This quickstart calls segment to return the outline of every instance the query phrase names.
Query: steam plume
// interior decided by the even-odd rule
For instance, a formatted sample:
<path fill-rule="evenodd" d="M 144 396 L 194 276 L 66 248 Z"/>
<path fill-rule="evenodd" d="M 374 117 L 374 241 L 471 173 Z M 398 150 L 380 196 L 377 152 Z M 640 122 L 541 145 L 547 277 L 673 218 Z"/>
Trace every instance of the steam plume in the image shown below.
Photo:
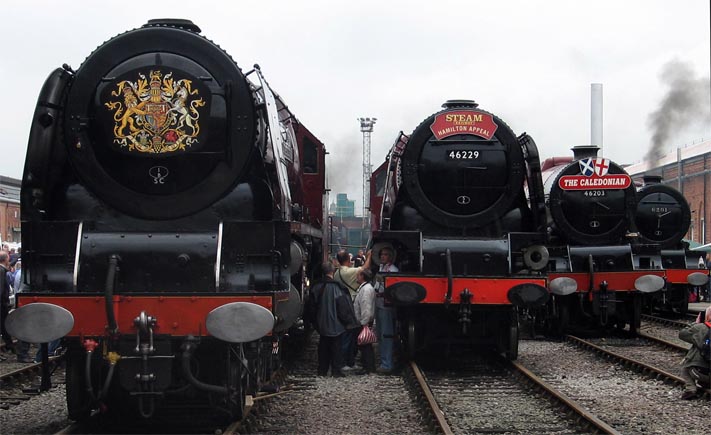
<path fill-rule="evenodd" d="M 672 134 L 687 126 L 709 119 L 709 78 L 696 78 L 696 73 L 690 65 L 675 59 L 664 65 L 660 77 L 663 84 L 669 87 L 668 91 L 661 102 L 660 107 L 648 116 L 648 126 L 653 130 L 651 146 L 645 158 L 649 161 L 654 162 L 661 158 Z"/>

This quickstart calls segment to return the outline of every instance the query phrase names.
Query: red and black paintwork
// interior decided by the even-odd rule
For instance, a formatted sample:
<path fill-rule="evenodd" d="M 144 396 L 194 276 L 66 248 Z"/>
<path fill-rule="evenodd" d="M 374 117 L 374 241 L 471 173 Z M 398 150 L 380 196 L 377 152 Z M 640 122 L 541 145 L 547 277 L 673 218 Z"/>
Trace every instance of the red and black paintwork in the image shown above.
<path fill-rule="evenodd" d="M 11 324 L 17 335 L 45 341 L 64 335 L 67 354 L 67 399 L 70 418 L 83 419 L 96 408 L 125 417 L 137 415 L 148 417 L 188 406 L 235 418 L 242 415 L 246 394 L 254 394 L 279 362 L 284 332 L 298 325 L 308 280 L 324 259 L 325 183 L 325 147 L 292 113 L 264 79 L 258 67 L 244 74 L 227 53 L 202 35 L 198 27 L 186 20 L 152 20 L 146 25 L 114 37 L 95 50 L 76 72 L 66 66 L 51 73 L 40 94 L 30 134 L 22 186 L 23 286 Z"/>
<path fill-rule="evenodd" d="M 512 359 L 517 358 L 518 346 L 517 306 L 530 307 L 544 305 L 548 297 L 545 276 L 540 271 L 545 265 L 544 207 L 537 148 L 528 134 L 517 137 L 501 119 L 478 108 L 474 102 L 448 101 L 442 110 L 425 119 L 409 136 L 399 134 L 384 164 L 374 171 L 371 181 L 371 210 L 373 226 L 373 258 L 378 260 L 379 248 L 392 245 L 396 254 L 397 273 L 381 273 L 379 280 L 384 283 L 386 301 L 395 307 L 402 340 L 410 356 L 433 347 L 459 341 L 491 345 Z M 529 205 L 524 194 L 524 186 L 537 196 Z"/>
<path fill-rule="evenodd" d="M 544 164 L 543 179 L 547 198 L 548 224 L 552 237 L 549 243 L 550 260 L 546 271 L 552 296 L 545 316 L 553 330 L 562 333 L 570 327 L 583 325 L 604 328 L 611 326 L 622 328 L 628 326 L 633 333 L 639 329 L 642 308 L 646 302 L 678 291 L 678 286 L 688 287 L 690 281 L 704 278 L 687 268 L 687 252 L 681 243 L 681 239 L 688 229 L 690 214 L 688 205 L 682 195 L 669 186 L 647 185 L 638 191 L 623 168 L 611 161 L 597 156 L 598 148 L 593 146 L 573 147 L 574 158 L 550 158 Z"/>

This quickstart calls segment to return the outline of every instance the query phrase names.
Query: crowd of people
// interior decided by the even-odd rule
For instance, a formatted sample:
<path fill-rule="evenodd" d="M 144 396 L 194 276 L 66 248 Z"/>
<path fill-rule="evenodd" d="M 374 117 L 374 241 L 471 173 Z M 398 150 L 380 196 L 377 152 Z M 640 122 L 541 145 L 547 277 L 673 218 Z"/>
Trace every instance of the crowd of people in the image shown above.
<path fill-rule="evenodd" d="M 9 333 L 6 328 L 6 320 L 9 313 L 13 306 L 13 300 L 15 295 L 22 291 L 22 271 L 21 248 L 16 249 L 3 245 L 0 251 L 0 331 L 2 339 L 5 345 L 6 352 L 15 354 L 18 362 L 27 363 L 40 362 L 42 359 L 42 347 L 38 345 L 38 349 L 34 357 L 30 356 L 31 344 L 26 342 L 20 341 L 15 342 Z M 54 354 L 58 351 L 60 344 L 60 340 L 56 340 L 48 344 L 48 351 L 50 355 Z M 5 360 L 5 356 L 0 355 L 0 361 Z"/>
<path fill-rule="evenodd" d="M 391 374 L 395 368 L 393 358 L 395 321 L 392 309 L 385 301 L 382 279 L 375 280 L 372 269 L 371 252 L 364 254 L 361 249 L 355 258 L 344 249 L 340 249 L 333 261 L 322 264 L 324 278 L 312 286 L 307 307 L 308 316 L 320 336 L 318 348 L 318 376 L 326 376 L 329 371 L 333 377 L 343 377 L 347 371 L 358 374 Z M 379 249 L 379 272 L 398 272 L 397 268 L 394 264 L 394 250 L 387 246 Z M 376 368 L 376 358 L 373 343 L 363 340 L 359 343 L 358 337 L 369 332 L 374 327 L 378 345 L 379 364 Z M 357 365 L 356 358 L 360 354 L 361 365 Z"/>

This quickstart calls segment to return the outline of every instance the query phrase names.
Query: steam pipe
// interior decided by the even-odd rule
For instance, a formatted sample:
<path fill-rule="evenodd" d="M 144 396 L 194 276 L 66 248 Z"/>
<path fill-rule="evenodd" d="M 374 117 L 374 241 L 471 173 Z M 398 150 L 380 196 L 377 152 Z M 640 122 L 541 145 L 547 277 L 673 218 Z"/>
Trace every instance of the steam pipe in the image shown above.
<path fill-rule="evenodd" d="M 89 339 L 83 342 L 83 346 L 86 351 L 85 376 L 86 385 L 86 389 L 92 399 L 97 400 L 93 390 L 91 379 L 91 360 L 93 352 L 99 344 L 96 341 Z"/>
<path fill-rule="evenodd" d="M 451 302 L 453 287 L 452 264 L 451 255 L 451 251 L 448 247 L 445 251 L 446 262 L 447 284 L 447 291 L 445 301 L 445 305 L 447 305 Z"/>
<path fill-rule="evenodd" d="M 108 373 L 102 389 L 99 394 L 98 398 L 101 399 L 101 398 L 105 397 L 109 389 L 113 376 L 115 369 L 116 362 L 112 362 L 110 365 Z"/>
<path fill-rule="evenodd" d="M 183 351 L 181 360 L 182 362 L 182 371 L 186 380 L 197 389 L 213 393 L 224 395 L 230 394 L 228 388 L 226 387 L 204 383 L 194 377 L 190 369 L 190 360 L 193 352 L 197 346 L 194 342 L 196 340 L 190 335 L 183 343 L 181 347 Z"/>

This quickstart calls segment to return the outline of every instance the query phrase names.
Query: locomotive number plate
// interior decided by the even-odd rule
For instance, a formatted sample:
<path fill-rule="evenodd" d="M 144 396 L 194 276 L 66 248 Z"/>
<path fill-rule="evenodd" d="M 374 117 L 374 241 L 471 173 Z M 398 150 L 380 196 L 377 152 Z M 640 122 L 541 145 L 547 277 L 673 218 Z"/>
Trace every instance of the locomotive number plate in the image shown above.
<path fill-rule="evenodd" d="M 447 160 L 474 160 L 479 158 L 481 152 L 474 150 L 446 150 L 446 156 Z"/>
<path fill-rule="evenodd" d="M 584 191 L 583 195 L 587 197 L 605 197 L 606 195 L 606 191 L 604 190 L 588 190 Z"/>

